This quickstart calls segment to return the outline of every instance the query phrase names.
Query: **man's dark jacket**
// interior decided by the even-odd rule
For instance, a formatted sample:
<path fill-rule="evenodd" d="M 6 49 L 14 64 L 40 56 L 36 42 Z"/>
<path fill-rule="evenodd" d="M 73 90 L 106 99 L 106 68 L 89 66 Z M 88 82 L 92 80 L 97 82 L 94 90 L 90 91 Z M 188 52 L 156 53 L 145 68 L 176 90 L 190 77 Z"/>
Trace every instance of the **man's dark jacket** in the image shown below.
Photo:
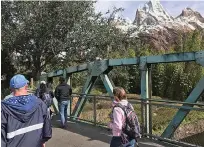
<path fill-rule="evenodd" d="M 1 102 L 1 147 L 42 147 L 42 144 L 48 140 L 52 137 L 52 133 L 51 122 L 49 118 L 49 117 L 46 104 L 35 96 L 33 95 L 27 95 L 25 96 L 15 96 Z"/>
<path fill-rule="evenodd" d="M 55 96 L 58 101 L 59 102 L 64 101 L 68 101 L 66 100 L 70 99 L 70 95 L 72 94 L 72 90 L 70 86 L 69 84 L 68 86 L 68 84 L 64 82 L 60 84 L 56 87 L 55 92 Z"/>

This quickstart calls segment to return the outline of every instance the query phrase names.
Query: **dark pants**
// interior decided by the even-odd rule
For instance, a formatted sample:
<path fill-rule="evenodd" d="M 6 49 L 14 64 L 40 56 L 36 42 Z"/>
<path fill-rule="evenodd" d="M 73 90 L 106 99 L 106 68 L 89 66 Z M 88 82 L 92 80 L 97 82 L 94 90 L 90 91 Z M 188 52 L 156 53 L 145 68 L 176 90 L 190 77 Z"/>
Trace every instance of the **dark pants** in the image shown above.
<path fill-rule="evenodd" d="M 122 144 L 121 139 L 121 137 L 117 136 L 113 136 L 110 144 L 110 147 L 134 147 L 136 142 L 135 139 L 132 139 L 129 143 L 125 144 Z"/>

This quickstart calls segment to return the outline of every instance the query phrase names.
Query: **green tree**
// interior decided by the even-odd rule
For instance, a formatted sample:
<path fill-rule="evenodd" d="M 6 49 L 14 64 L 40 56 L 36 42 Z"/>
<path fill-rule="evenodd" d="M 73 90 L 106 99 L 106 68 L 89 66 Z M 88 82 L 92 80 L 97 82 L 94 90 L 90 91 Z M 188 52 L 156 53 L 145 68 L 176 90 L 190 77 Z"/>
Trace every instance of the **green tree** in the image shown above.
<path fill-rule="evenodd" d="M 2 43 L 3 49 L 8 50 L 5 42 L 9 42 L 14 53 L 13 56 L 17 57 L 16 65 L 20 66 L 19 72 L 31 72 L 34 77 L 38 77 L 42 71 L 49 71 L 61 67 L 74 65 L 95 60 L 96 57 L 106 58 L 108 52 L 119 49 L 125 37 L 112 23 L 115 13 L 121 9 L 115 9 L 115 11 L 110 13 L 110 17 L 102 17 L 102 13 L 95 13 L 93 4 L 95 2 L 86 1 L 54 2 L 37 1 L 31 2 L 18 2 L 20 1 L 9 2 L 3 1 L 4 10 L 1 15 L 6 16 L 9 14 L 10 21 L 6 21 L 3 23 L 4 29 L 8 34 L 2 32 L 3 44 Z M 5 26 L 12 26 L 14 22 L 16 28 L 11 31 Z M 11 37 L 12 41 L 10 44 L 9 37 Z"/>

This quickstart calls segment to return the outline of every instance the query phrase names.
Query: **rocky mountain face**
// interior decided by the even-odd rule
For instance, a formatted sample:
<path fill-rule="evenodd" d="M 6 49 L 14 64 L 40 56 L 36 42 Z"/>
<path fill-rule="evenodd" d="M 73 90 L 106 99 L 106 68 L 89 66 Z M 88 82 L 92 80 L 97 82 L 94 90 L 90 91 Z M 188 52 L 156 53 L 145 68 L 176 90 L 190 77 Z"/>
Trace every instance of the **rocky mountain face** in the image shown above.
<path fill-rule="evenodd" d="M 204 30 L 204 19 L 200 13 L 192 10 L 191 8 L 187 8 L 183 10 L 181 14 L 178 17 L 174 18 L 167 13 L 162 6 L 159 0 L 152 0 L 148 2 L 144 5 L 144 6 L 137 9 L 135 19 L 133 23 L 129 23 L 123 24 L 118 25 L 119 28 L 126 32 L 132 29 L 133 30 L 135 30 L 131 32 L 131 37 L 138 37 L 145 41 L 146 42 L 150 43 L 151 47 L 151 48 L 158 49 L 163 49 L 167 50 L 172 44 L 177 44 L 178 42 L 178 37 L 180 34 L 195 30 L 195 29 Z"/>

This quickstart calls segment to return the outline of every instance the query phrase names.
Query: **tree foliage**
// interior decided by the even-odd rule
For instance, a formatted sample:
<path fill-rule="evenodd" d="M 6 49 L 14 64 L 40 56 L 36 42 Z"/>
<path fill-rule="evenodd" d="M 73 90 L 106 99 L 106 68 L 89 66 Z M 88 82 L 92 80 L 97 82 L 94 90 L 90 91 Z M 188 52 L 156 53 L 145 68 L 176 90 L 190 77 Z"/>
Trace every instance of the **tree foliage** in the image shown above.
<path fill-rule="evenodd" d="M 95 60 L 95 57 L 105 58 L 109 52 L 119 49 L 125 36 L 113 25 L 111 23 L 114 18 L 115 12 L 111 12 L 109 17 L 102 17 L 102 13 L 95 13 L 93 5 L 94 2 L 87 1 L 53 2 L 40 1 L 26 2 L 17 1 L 11 2 L 2 1 L 3 8 L 2 15 L 3 25 L 2 32 L 2 49 L 10 52 L 17 60 L 19 72 L 31 72 L 33 77 L 37 77 L 43 71 L 48 71 L 56 68 L 78 64 Z"/>

